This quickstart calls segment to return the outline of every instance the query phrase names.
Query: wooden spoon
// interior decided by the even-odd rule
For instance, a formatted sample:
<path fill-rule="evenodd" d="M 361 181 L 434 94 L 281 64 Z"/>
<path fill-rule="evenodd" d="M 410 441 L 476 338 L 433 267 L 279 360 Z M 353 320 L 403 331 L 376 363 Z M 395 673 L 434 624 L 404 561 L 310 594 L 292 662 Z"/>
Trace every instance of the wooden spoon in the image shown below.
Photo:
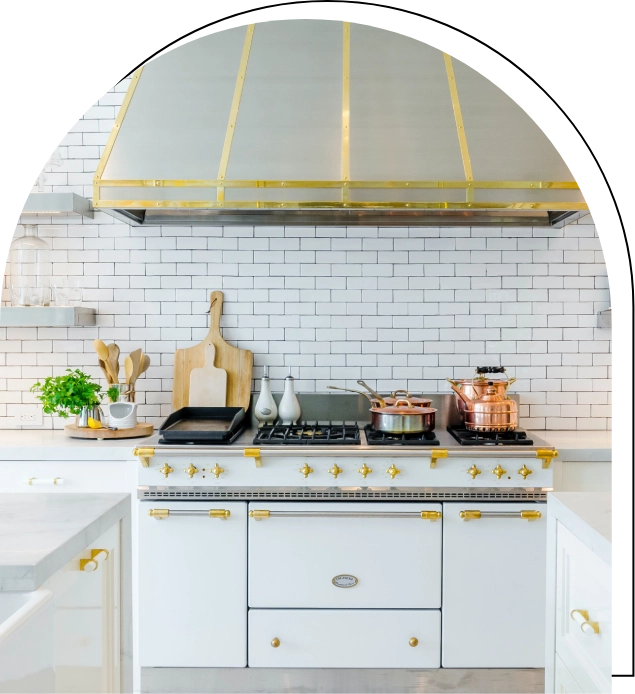
<path fill-rule="evenodd" d="M 139 376 L 146 372 L 151 364 L 149 355 L 145 354 L 143 355 L 142 364 L 139 372 Z"/>
<path fill-rule="evenodd" d="M 141 348 L 140 348 L 130 353 L 130 358 L 133 366 L 131 376 L 129 383 L 134 384 L 138 377 L 141 369 L 143 353 Z"/>
<path fill-rule="evenodd" d="M 112 385 L 112 378 L 110 373 L 107 368 L 106 363 L 101 359 L 99 359 L 99 365 L 106 379 L 108 386 Z"/>
<path fill-rule="evenodd" d="M 125 372 L 126 384 L 131 384 L 131 379 L 133 375 L 134 371 L 134 366 L 133 361 L 129 355 L 125 359 L 124 364 Z"/>
<path fill-rule="evenodd" d="M 110 371 L 113 377 L 113 383 L 118 384 L 119 382 L 119 363 L 118 361 L 120 353 L 120 348 L 114 343 L 112 343 L 107 346 L 108 350 L 108 358 L 107 362 Z"/>

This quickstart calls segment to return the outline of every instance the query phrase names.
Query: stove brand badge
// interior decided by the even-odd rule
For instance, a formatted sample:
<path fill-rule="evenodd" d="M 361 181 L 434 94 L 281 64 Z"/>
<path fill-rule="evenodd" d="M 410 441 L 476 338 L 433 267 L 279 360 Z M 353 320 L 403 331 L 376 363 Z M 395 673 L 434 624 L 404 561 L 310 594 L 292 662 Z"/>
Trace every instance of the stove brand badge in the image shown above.
<path fill-rule="evenodd" d="M 358 580 L 355 576 L 349 575 L 336 575 L 332 580 L 333 585 L 340 588 L 350 588 L 355 586 L 358 584 Z"/>

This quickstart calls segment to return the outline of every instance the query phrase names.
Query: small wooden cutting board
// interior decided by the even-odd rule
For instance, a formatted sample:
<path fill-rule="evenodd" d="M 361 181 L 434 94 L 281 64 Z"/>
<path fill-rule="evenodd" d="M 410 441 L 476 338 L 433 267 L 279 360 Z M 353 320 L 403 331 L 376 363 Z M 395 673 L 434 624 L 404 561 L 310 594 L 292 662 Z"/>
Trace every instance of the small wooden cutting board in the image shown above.
<path fill-rule="evenodd" d="M 203 368 L 193 368 L 190 373 L 189 407 L 226 407 L 227 371 L 214 366 L 216 350 L 212 343 L 205 345 L 205 354 L 206 362 Z"/>

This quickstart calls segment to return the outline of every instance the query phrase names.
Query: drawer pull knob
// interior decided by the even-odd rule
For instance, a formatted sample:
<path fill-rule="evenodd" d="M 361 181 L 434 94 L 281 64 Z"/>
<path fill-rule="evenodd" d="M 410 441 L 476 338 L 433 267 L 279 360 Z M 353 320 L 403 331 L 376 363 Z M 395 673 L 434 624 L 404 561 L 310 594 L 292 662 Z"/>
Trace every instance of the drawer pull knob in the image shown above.
<path fill-rule="evenodd" d="M 574 609 L 570 615 L 575 622 L 580 625 L 581 631 L 586 634 L 600 634 L 599 622 L 589 621 L 589 614 L 587 610 Z"/>
<path fill-rule="evenodd" d="M 498 463 L 497 467 L 492 470 L 492 474 L 496 475 L 497 479 L 500 480 L 502 476 L 502 475 L 506 474 L 507 471 L 500 466 Z"/>
<path fill-rule="evenodd" d="M 216 463 L 214 468 L 211 471 L 214 475 L 217 480 L 221 474 L 225 472 L 226 471 L 217 464 L 219 463 Z"/>
<path fill-rule="evenodd" d="M 474 463 L 467 471 L 467 473 L 471 475 L 472 479 L 474 480 L 477 475 L 481 474 L 481 470 L 478 469 Z"/>
<path fill-rule="evenodd" d="M 168 478 L 168 475 L 174 471 L 172 467 L 166 462 L 159 470 L 160 473 L 163 474 L 166 479 Z"/>
<path fill-rule="evenodd" d="M 194 474 L 198 473 L 199 471 L 191 462 L 190 464 L 184 471 L 189 477 L 191 479 L 193 478 Z"/>
<path fill-rule="evenodd" d="M 53 485 L 55 486 L 64 485 L 65 481 L 64 478 L 57 477 L 53 478 L 39 478 L 31 477 L 26 480 L 26 484 L 30 486 L 44 486 Z"/>
<path fill-rule="evenodd" d="M 402 473 L 401 472 L 400 470 L 396 468 L 394 464 L 392 464 L 390 468 L 386 470 L 386 473 L 390 475 L 391 479 L 394 480 L 395 476 Z"/>
<path fill-rule="evenodd" d="M 81 571 L 90 572 L 97 570 L 100 561 L 105 561 L 109 556 L 109 551 L 105 549 L 93 549 L 91 552 L 91 559 L 80 559 L 79 565 Z"/>
<path fill-rule="evenodd" d="M 372 473 L 373 471 L 371 468 L 367 467 L 366 463 L 365 462 L 361 468 L 357 470 L 358 473 L 362 475 L 365 480 L 367 476 L 367 475 Z"/>
<path fill-rule="evenodd" d="M 522 468 L 517 471 L 517 473 L 521 475 L 523 478 L 523 480 L 526 480 L 527 476 L 531 474 L 532 474 L 532 470 L 528 469 L 524 463 L 522 467 Z"/>
<path fill-rule="evenodd" d="M 278 648 L 280 645 L 280 641 L 279 639 L 274 637 L 271 642 L 271 646 L 274 648 Z"/>
<path fill-rule="evenodd" d="M 307 479 L 309 474 L 313 473 L 314 471 L 311 467 L 310 468 L 306 462 L 303 467 L 298 470 L 303 474 L 303 475 L 305 479 Z"/>
<path fill-rule="evenodd" d="M 413 647 L 417 647 L 419 643 L 418 639 L 416 637 L 412 637 L 409 641 L 409 646 L 415 648 Z"/>

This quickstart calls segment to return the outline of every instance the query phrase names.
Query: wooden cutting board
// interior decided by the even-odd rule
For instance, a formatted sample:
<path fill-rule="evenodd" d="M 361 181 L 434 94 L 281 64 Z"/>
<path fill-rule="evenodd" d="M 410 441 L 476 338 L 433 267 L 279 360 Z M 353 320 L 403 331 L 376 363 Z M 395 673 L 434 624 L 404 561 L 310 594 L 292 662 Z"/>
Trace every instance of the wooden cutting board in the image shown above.
<path fill-rule="evenodd" d="M 84 428 L 80 428 L 73 424 L 66 425 L 64 428 L 67 435 L 71 437 L 78 438 L 101 440 L 108 439 L 136 438 L 152 436 L 154 428 L 152 424 L 139 422 L 134 428 L 123 429 L 119 429 L 115 431 L 105 428 L 98 429 Z"/>
<path fill-rule="evenodd" d="M 190 373 L 189 407 L 226 407 L 227 373 L 224 369 L 217 368 L 214 364 L 216 350 L 214 344 L 205 345 L 205 366 L 201 368 L 193 368 Z"/>
<path fill-rule="evenodd" d="M 220 331 L 220 319 L 222 314 L 223 292 L 215 291 L 210 294 L 210 327 L 208 335 L 201 343 L 192 347 L 176 350 L 175 355 L 173 391 L 173 406 L 175 410 L 188 406 L 190 391 L 190 376 L 192 369 L 206 367 L 205 347 L 213 343 L 216 353 L 214 363 L 216 367 L 227 371 L 226 407 L 242 407 L 247 410 L 250 402 L 253 356 L 252 351 L 240 349 L 229 344 L 223 338 Z"/>

